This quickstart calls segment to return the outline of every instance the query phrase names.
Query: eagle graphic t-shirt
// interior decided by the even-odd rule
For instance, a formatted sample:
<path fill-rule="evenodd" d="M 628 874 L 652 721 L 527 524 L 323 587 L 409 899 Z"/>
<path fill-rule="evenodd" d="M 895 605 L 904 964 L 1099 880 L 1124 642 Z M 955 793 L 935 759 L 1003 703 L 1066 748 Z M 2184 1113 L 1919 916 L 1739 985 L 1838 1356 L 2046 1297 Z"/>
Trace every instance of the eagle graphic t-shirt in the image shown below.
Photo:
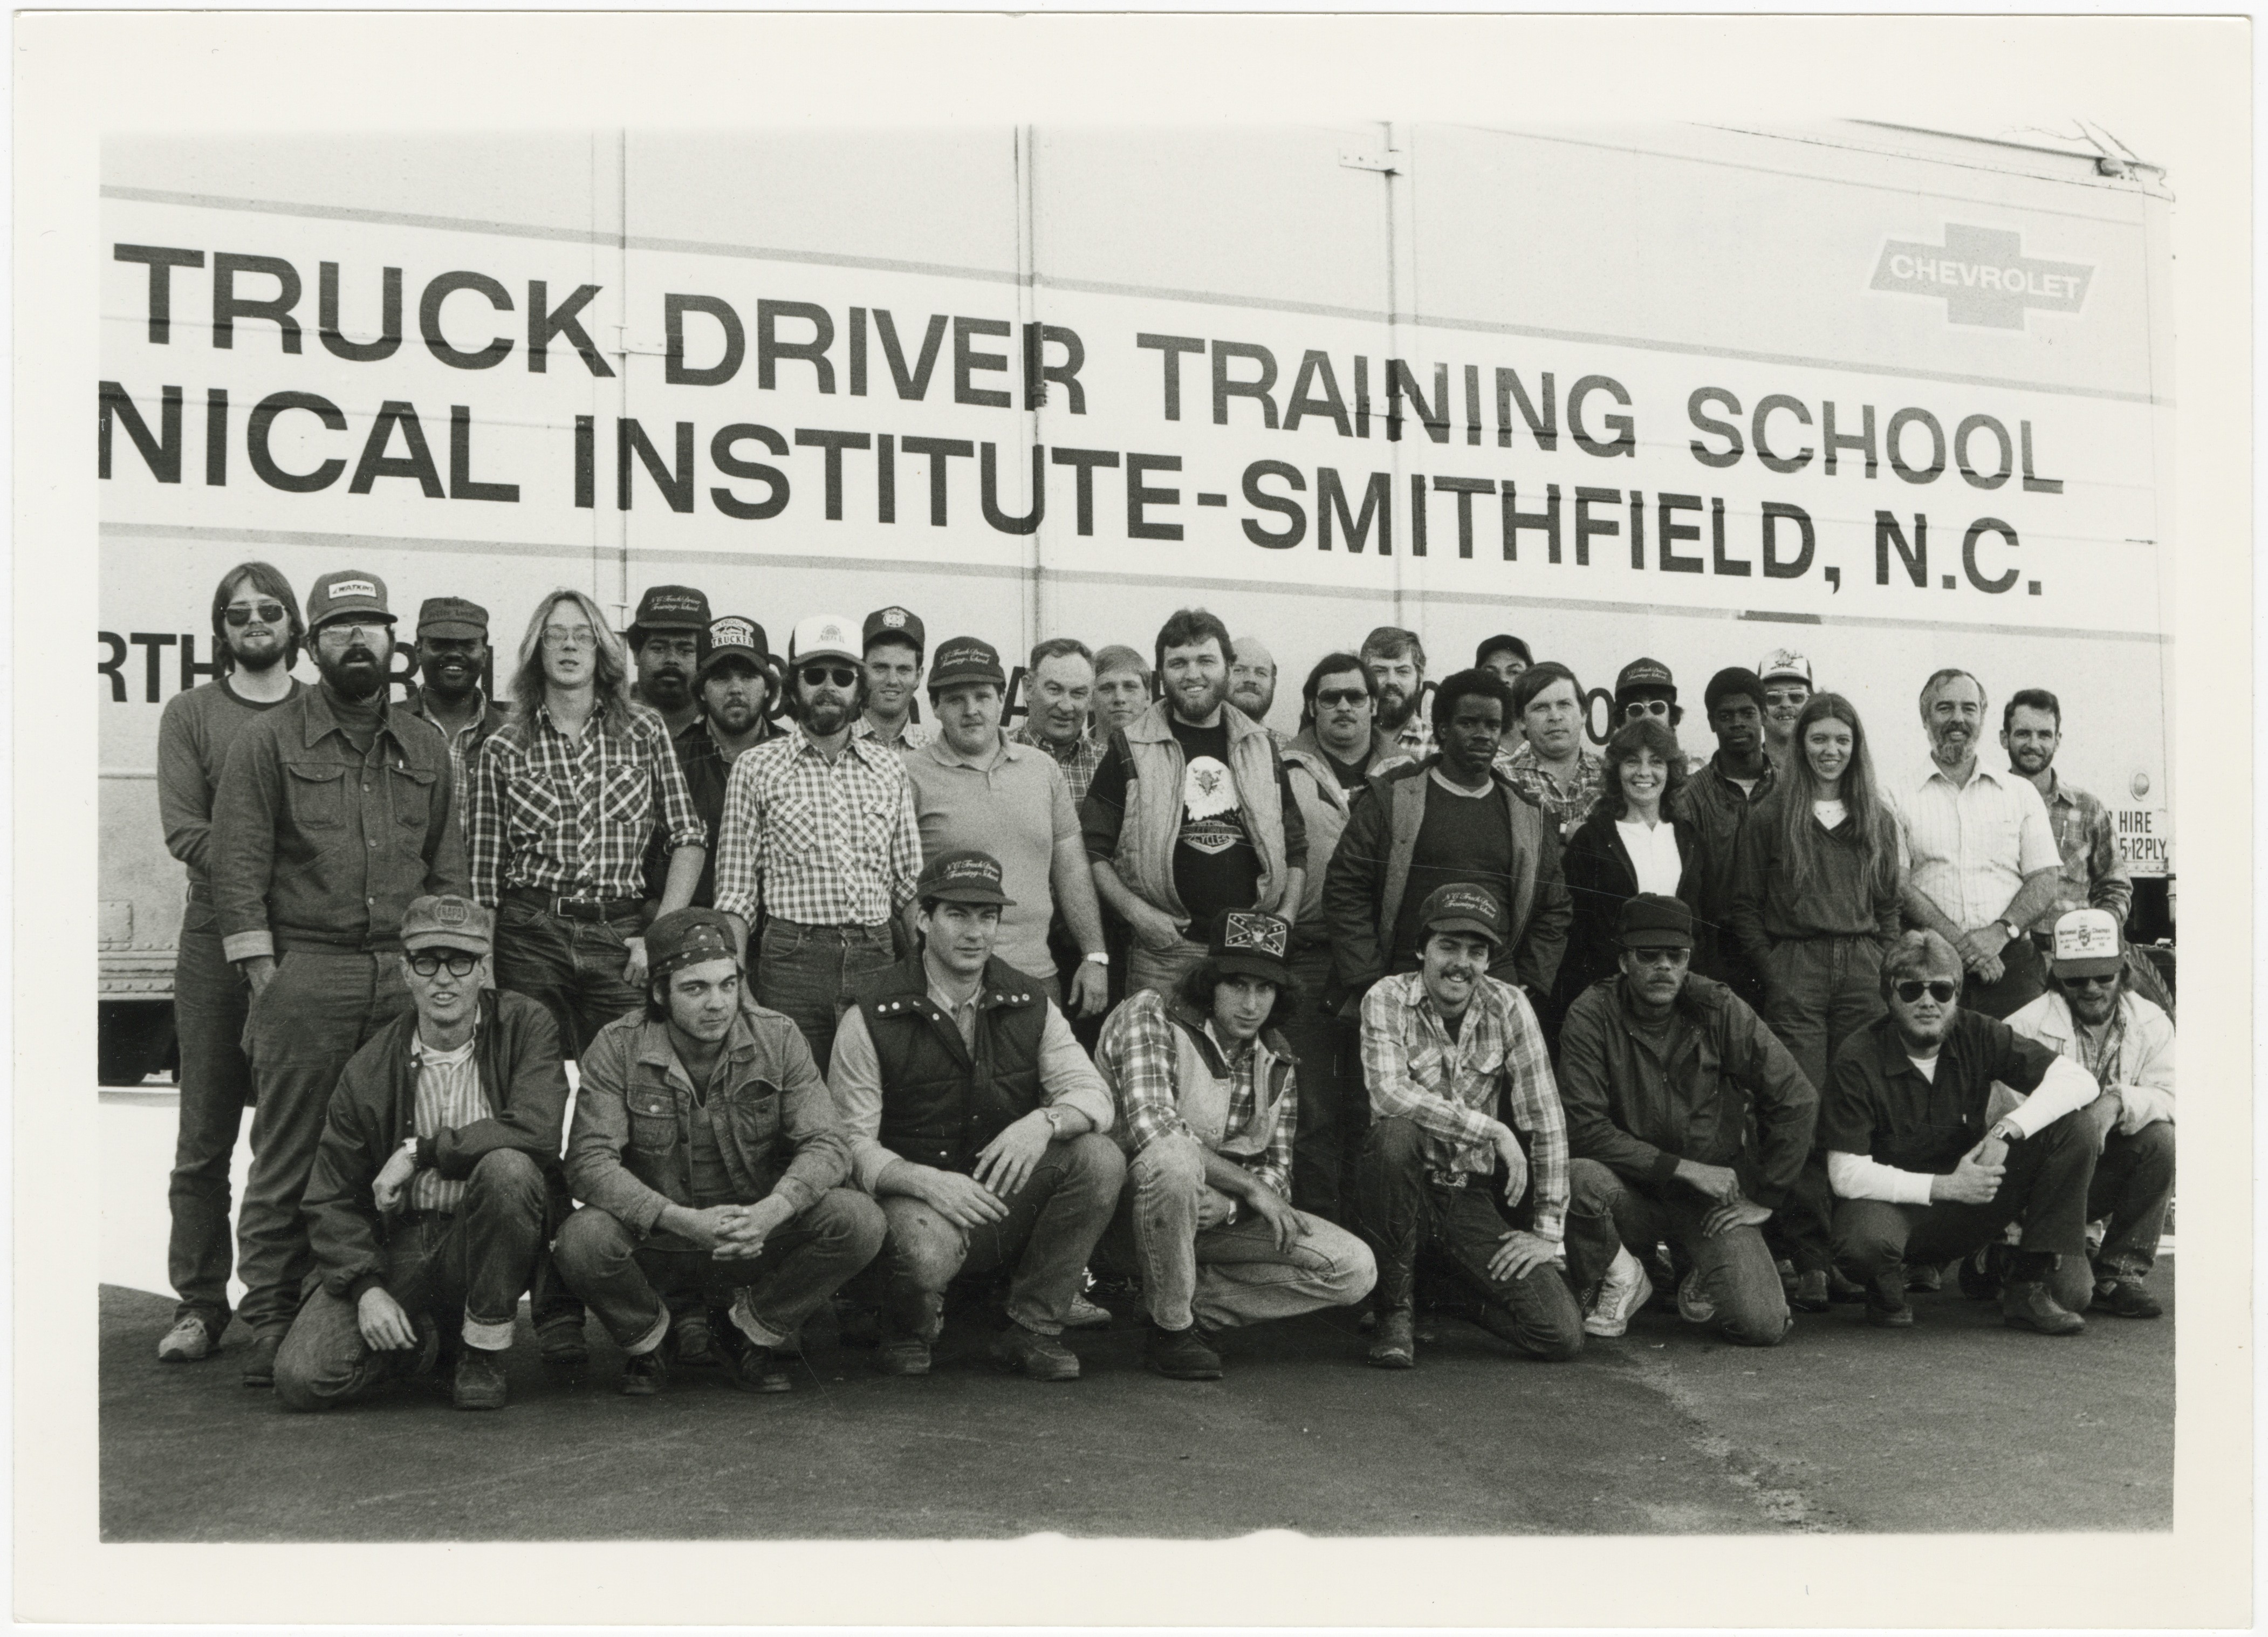
<path fill-rule="evenodd" d="M 1194 918 L 1185 936 L 1201 941 L 1210 937 L 1215 918 L 1226 910 L 1254 907 L 1261 874 L 1260 859 L 1248 831 L 1239 794 L 1228 764 L 1228 735 L 1225 723 L 1208 727 L 1191 726 L 1174 717 L 1168 722 L 1184 758 L 1182 823 L 1173 857 L 1174 889 Z"/>

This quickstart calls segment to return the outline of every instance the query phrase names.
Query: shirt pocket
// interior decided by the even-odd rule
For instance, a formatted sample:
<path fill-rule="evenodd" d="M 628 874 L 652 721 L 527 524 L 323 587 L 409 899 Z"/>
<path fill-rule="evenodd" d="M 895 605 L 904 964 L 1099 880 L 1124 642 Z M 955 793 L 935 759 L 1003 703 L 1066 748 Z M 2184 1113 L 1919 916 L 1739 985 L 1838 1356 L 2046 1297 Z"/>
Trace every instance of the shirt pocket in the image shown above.
<path fill-rule="evenodd" d="M 389 792 L 395 819 L 403 828 L 422 831 L 430 826 L 438 772 L 423 771 L 397 763 L 388 768 Z"/>
<path fill-rule="evenodd" d="M 677 1145 L 679 1132 L 676 1099 L 667 1088 L 633 1088 L 626 1096 L 630 1116 L 631 1147 L 655 1158 L 667 1155 Z"/>
<path fill-rule="evenodd" d="M 599 807 L 602 822 L 632 827 L 643 822 L 648 813 L 651 778 L 643 763 L 629 763 L 612 766 L 601 777 Z"/>
<path fill-rule="evenodd" d="M 783 1120 L 783 1094 L 778 1087 L 768 1080 L 758 1078 L 742 1082 L 733 1089 L 727 1101 L 734 1132 L 752 1157 L 760 1159 L 768 1154 L 777 1137 Z"/>
<path fill-rule="evenodd" d="M 285 763 L 284 793 L 286 812 L 293 827 L 300 831 L 331 831 L 343 826 L 345 769 L 335 763 L 298 762 Z"/>
<path fill-rule="evenodd" d="M 511 838 L 520 846 L 556 834 L 561 826 L 563 804 L 549 776 L 526 770 L 509 783 L 505 798 Z"/>

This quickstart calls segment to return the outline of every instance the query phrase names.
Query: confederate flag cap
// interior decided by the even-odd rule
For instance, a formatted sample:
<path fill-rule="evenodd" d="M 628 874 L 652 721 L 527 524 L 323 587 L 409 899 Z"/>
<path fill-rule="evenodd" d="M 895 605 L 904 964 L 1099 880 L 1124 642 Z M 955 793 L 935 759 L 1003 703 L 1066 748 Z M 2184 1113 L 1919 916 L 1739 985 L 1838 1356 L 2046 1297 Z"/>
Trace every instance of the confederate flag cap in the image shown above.
<path fill-rule="evenodd" d="M 1216 919 L 1207 955 L 1222 973 L 1242 975 L 1280 984 L 1289 980 L 1288 951 L 1291 925 L 1278 915 L 1256 910 L 1225 911 Z"/>

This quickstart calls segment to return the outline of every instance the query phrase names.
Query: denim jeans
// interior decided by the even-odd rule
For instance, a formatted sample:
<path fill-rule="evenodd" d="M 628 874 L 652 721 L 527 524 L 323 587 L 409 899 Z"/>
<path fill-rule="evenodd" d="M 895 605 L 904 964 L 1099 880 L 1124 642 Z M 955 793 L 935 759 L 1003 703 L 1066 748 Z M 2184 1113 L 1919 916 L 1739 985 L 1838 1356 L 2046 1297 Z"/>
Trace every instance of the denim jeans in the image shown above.
<path fill-rule="evenodd" d="M 225 957 L 210 902 L 194 896 L 187 906 L 175 970 L 173 1011 L 180 1060 L 176 1152 L 170 1183 L 169 1276 L 179 1297 L 174 1318 L 198 1317 L 216 1339 L 226 1329 L 231 1314 L 227 1286 L 233 1259 L 230 1167 L 253 1084 L 242 1043 L 250 990 L 241 973 Z"/>
<path fill-rule="evenodd" d="M 1297 1008 L 1282 1030 L 1297 1064 L 1298 1122 L 1294 1144 L 1292 1201 L 1301 1210 L 1344 1226 L 1352 1220 L 1353 1165 L 1369 1121 L 1369 1105 L 1359 1058 L 1358 1029 L 1325 1010 L 1322 999 L 1331 960 L 1328 945 L 1295 949 L 1290 966 L 1299 995 Z"/>
<path fill-rule="evenodd" d="M 669 1295 L 692 1290 L 711 1308 L 733 1307 L 745 1294 L 745 1310 L 758 1328 L 780 1341 L 792 1336 L 816 1309 L 875 1257 L 886 1234 L 882 1212 L 868 1196 L 836 1187 L 769 1236 L 760 1255 L 753 1259 L 719 1258 L 669 1236 L 641 1235 L 605 1210 L 585 1206 L 570 1218 L 556 1238 L 554 1255 L 566 1283 L 596 1312 L 606 1331 L 620 1345 L 628 1346 L 652 1333 Z"/>
<path fill-rule="evenodd" d="M 1170 996 L 1183 976 L 1205 958 L 1207 945 L 1179 937 L 1174 945 L 1164 951 L 1151 951 L 1137 940 L 1130 940 L 1127 959 L 1127 993 L 1148 988 Z"/>
<path fill-rule="evenodd" d="M 252 1159 L 239 1217 L 239 1269 L 247 1290 L 238 1316 L 257 1334 L 282 1337 L 294 1319 L 312 1258 L 300 1203 L 317 1151 L 330 1098 L 347 1060 L 371 1037 L 410 1006 L 397 955 L 300 950 L 284 953 L 268 987 L 249 1004 L 244 1041 L 257 1097 L 251 1130 Z"/>
<path fill-rule="evenodd" d="M 1844 1040 L 1885 1015 L 1886 1007 L 1880 991 L 1881 946 L 1871 937 L 1830 937 L 1784 940 L 1771 947 L 1764 962 L 1765 1000 L 1762 1018 L 1783 1043 L 1811 1085 L 1824 1097 L 1829 1067 Z"/>
<path fill-rule="evenodd" d="M 629 954 L 626 940 L 642 934 L 642 918 L 636 911 L 611 921 L 585 921 L 561 916 L 508 895 L 498 909 L 493 967 L 497 988 L 532 998 L 549 1009 L 557 1026 L 563 1054 L 578 1061 L 600 1028 L 622 1015 L 644 1009 L 644 994 L 622 977 Z"/>
<path fill-rule="evenodd" d="M 2100 1146 L 2085 1213 L 2089 1220 L 2108 1219 L 2107 1234 L 2093 1261 L 2102 1275 L 2145 1279 L 2154 1267 L 2166 1211 L 2171 1200 L 2175 1178 L 2176 1125 L 2159 1120 L 2130 1135 L 2119 1135 L 2115 1125 L 2122 1106 L 2115 1095 L 2107 1093 L 2076 1113 L 2082 1132 Z"/>
<path fill-rule="evenodd" d="M 910 1196 L 889 1195 L 880 1201 L 888 1222 L 888 1241 L 879 1261 L 884 1333 L 934 1341 L 942 1330 L 944 1294 L 955 1277 L 1013 1266 L 1006 1307 L 1009 1318 L 1040 1334 L 1058 1335 L 1095 1245 L 1112 1220 L 1125 1176 L 1125 1160 L 1112 1139 L 1090 1132 L 1050 1144 L 1022 1186 L 1009 1200 L 1007 1215 L 973 1229 L 963 1228 Z"/>
<path fill-rule="evenodd" d="M 1215 1330 L 1285 1317 L 1322 1308 L 1351 1305 L 1369 1294 L 1376 1280 L 1375 1259 L 1360 1239 L 1320 1217 L 1300 1213 L 1307 1232 L 1288 1251 L 1279 1248 L 1274 1228 L 1248 1208 L 1234 1225 L 1200 1228 L 1198 1213 L 1206 1191 L 1202 1150 L 1194 1137 L 1175 1133 L 1156 1139 L 1131 1161 L 1112 1232 L 1116 1260 L 1126 1261 L 1129 1250 L 1140 1273 L 1148 1315 L 1160 1327 L 1180 1331 L 1195 1320 Z"/>
<path fill-rule="evenodd" d="M 387 1289 L 410 1316 L 445 1329 L 459 1325 L 464 1344 L 499 1352 L 510 1346 L 519 1295 L 529 1288 L 542 1249 L 547 1191 L 541 1167 L 524 1152 L 499 1149 L 482 1156 L 455 1212 L 414 1213 L 396 1220 L 388 1231 Z M 361 1336 L 356 1303 L 313 1285 L 291 1324 L 276 1359 L 275 1385 L 279 1399 L 291 1411 L 315 1411 L 350 1401 L 407 1371 L 418 1351 L 383 1352 L 372 1349 Z"/>
<path fill-rule="evenodd" d="M 1999 954 L 2005 969 L 2001 979 L 1989 984 L 1973 973 L 1965 977 L 1961 1007 L 2001 1021 L 2043 993 L 2046 986 L 2046 964 L 2040 952 L 2029 937 L 2019 937 L 2005 946 Z"/>
<path fill-rule="evenodd" d="M 766 923 L 760 942 L 760 959 L 756 966 L 756 998 L 759 1004 L 789 1017 L 804 1035 L 821 1074 L 828 1073 L 837 1020 L 852 1002 L 861 980 L 890 967 L 896 960 L 890 925 L 810 925 L 773 918 Z"/>
<path fill-rule="evenodd" d="M 1397 1117 L 1374 1122 L 1366 1138 L 1357 1166 L 1357 1211 L 1360 1231 L 1374 1254 L 1377 1272 L 1376 1305 L 1383 1314 L 1414 1307 L 1417 1267 L 1421 1254 L 1436 1257 L 1481 1299 L 1484 1325 L 1527 1353 L 1551 1360 L 1572 1359 L 1583 1346 L 1582 1315 L 1565 1273 L 1549 1262 L 1514 1279 L 1498 1279 L 1487 1270 L 1490 1259 L 1512 1225 L 1496 1207 L 1487 1177 L 1454 1188 L 1429 1180 L 1423 1160 L 1422 1134 L 1411 1121 Z"/>
<path fill-rule="evenodd" d="M 1571 1161 L 1571 1198 L 1568 1243 L 1571 1281 L 1580 1290 L 1606 1275 L 1605 1264 L 1593 1265 L 1602 1238 L 1609 1261 L 1617 1246 L 1642 1257 L 1666 1239 L 1683 1263 L 1690 1262 L 1701 1292 L 1716 1310 L 1709 1327 L 1727 1340 L 1745 1346 L 1772 1346 L 1783 1339 L 1789 1324 L 1789 1310 L 1771 1252 L 1758 1227 L 1738 1227 L 1712 1236 L 1702 1231 L 1711 1204 L 1675 1182 L 1660 1191 L 1631 1183 L 1596 1161 L 1578 1158 Z M 1594 1224 L 1611 1228 L 1611 1237 L 1597 1234 Z"/>

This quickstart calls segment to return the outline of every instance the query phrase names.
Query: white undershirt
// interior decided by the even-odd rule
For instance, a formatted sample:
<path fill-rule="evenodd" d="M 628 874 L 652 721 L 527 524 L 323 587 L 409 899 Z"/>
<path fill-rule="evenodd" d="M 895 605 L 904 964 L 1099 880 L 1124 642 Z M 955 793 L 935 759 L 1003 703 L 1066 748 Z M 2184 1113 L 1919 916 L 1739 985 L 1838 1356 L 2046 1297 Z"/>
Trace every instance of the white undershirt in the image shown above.
<path fill-rule="evenodd" d="M 1935 1072 L 1939 1059 L 1935 1055 L 1926 1058 L 1912 1056 L 1909 1053 L 1909 1060 L 1926 1080 L 1933 1083 Z"/>
<path fill-rule="evenodd" d="M 1638 892 L 1675 896 L 1682 876 L 1682 865 L 1675 828 L 1667 820 L 1649 827 L 1640 821 L 1619 820 L 1616 824 L 1631 859 Z"/>

